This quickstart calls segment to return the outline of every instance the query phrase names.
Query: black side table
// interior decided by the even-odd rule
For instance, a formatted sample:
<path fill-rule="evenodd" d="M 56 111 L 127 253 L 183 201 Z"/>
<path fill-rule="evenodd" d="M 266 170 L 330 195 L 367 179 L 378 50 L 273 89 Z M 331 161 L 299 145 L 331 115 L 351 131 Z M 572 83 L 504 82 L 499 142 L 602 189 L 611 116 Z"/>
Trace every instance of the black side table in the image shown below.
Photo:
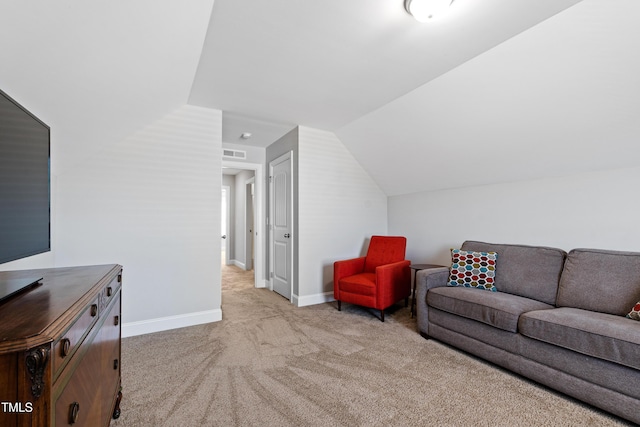
<path fill-rule="evenodd" d="M 416 301 L 416 281 L 417 271 L 422 270 L 431 269 L 435 268 L 446 267 L 447 266 L 432 264 L 413 264 L 409 266 L 413 271 L 414 274 L 412 290 L 411 316 L 413 317 L 415 313 Z"/>

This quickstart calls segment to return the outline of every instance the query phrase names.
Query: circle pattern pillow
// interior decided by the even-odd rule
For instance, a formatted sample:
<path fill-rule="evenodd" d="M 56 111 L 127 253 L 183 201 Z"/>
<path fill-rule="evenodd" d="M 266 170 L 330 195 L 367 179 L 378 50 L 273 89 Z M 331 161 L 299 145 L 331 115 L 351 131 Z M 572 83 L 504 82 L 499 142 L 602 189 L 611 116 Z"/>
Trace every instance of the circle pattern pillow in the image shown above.
<path fill-rule="evenodd" d="M 497 252 L 483 252 L 463 251 L 459 249 L 451 249 L 452 261 L 448 285 L 469 287 L 497 292 L 497 289 L 494 284 L 495 280 L 496 264 L 498 256 Z"/>
<path fill-rule="evenodd" d="M 630 313 L 628 313 L 626 317 L 630 318 L 631 319 L 640 321 L 640 302 L 638 302 L 632 309 Z"/>

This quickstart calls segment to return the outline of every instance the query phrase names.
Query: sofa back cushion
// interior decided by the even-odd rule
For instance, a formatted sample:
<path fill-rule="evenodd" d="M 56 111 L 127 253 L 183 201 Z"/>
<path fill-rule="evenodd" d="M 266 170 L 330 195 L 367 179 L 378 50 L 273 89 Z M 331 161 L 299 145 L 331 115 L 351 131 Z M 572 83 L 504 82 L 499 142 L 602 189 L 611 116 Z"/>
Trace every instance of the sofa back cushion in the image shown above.
<path fill-rule="evenodd" d="M 462 250 L 488 252 L 497 252 L 498 256 L 495 274 L 495 286 L 499 292 L 506 292 L 512 294 L 534 299 L 548 304 L 555 305 L 559 282 L 564 263 L 566 252 L 556 248 L 520 245 L 497 244 L 473 241 L 465 241 L 462 246 Z"/>
<path fill-rule="evenodd" d="M 574 249 L 569 252 L 563 273 L 560 282 L 557 305 L 582 309 L 623 316 L 627 315 L 633 307 L 640 299 L 640 253 L 591 249 Z"/>

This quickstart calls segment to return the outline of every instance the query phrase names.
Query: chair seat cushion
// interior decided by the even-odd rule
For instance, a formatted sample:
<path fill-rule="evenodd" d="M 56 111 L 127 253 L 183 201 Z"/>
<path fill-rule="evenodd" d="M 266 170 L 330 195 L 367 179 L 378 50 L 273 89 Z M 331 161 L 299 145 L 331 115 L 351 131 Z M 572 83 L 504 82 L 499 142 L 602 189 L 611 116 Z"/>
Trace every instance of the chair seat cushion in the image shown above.
<path fill-rule="evenodd" d="M 630 319 L 620 316 L 567 307 L 550 310 L 534 311 L 524 314 L 521 318 L 519 327 L 520 332 L 527 337 L 542 341 L 584 354 L 624 365 L 640 370 L 640 324 Z"/>
<path fill-rule="evenodd" d="M 344 292 L 366 296 L 374 296 L 376 292 L 376 273 L 361 273 L 340 279 L 340 288 L 341 292 Z"/>
<path fill-rule="evenodd" d="M 484 323 L 497 328 L 514 333 L 518 331 L 518 320 L 521 314 L 527 311 L 553 309 L 551 305 L 531 299 L 501 292 L 485 292 L 474 288 L 458 287 L 437 287 L 429 290 L 427 294 L 427 304 L 431 307 Z"/>

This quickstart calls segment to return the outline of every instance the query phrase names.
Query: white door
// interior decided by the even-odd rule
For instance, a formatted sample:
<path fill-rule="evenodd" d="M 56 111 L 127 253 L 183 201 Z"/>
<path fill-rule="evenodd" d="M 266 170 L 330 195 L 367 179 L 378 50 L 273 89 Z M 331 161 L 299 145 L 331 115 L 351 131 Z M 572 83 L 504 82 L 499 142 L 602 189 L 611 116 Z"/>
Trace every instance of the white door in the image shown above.
<path fill-rule="evenodd" d="M 271 198 L 272 252 L 272 278 L 273 290 L 287 299 L 291 299 L 292 277 L 292 195 L 291 172 L 291 156 L 288 154 L 270 162 Z"/>

